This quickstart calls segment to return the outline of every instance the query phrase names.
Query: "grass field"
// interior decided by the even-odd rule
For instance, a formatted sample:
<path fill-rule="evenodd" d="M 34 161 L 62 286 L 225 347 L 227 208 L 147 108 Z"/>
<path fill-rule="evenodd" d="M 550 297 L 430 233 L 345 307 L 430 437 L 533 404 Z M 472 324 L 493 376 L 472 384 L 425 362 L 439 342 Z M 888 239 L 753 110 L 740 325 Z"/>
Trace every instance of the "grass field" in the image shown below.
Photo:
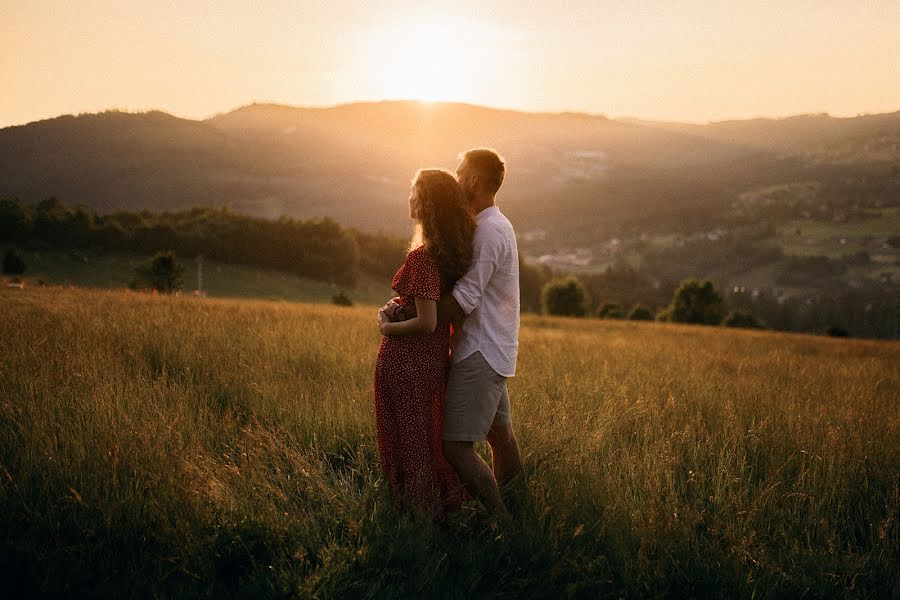
<path fill-rule="evenodd" d="M 900 592 L 900 344 L 662 324 L 525 317 L 522 328 L 519 374 L 510 384 L 514 420 L 529 472 L 529 502 L 510 527 L 495 531 L 471 505 L 438 527 L 393 514 L 375 450 L 372 390 L 373 365 L 379 339 L 372 309 L 257 301 L 148 296 L 120 291 L 43 289 L 0 289 L 0 567 L 5 594 L 103 596 L 496 597 L 501 598 L 715 596 L 744 597 L 889 597 Z"/>

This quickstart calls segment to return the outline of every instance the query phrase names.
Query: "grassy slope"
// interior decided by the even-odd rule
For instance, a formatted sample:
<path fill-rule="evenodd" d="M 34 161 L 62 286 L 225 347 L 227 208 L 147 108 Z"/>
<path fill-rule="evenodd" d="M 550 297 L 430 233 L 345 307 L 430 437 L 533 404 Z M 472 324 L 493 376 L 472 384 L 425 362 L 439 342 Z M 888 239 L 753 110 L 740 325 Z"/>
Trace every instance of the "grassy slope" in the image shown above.
<path fill-rule="evenodd" d="M 900 344 L 659 324 L 524 318 L 518 376 L 510 382 L 514 418 L 529 470 L 530 506 L 508 531 L 494 532 L 469 508 L 441 529 L 392 515 L 377 462 L 371 389 L 378 335 L 369 309 L 44 288 L 0 291 L 0 563 L 5 589 L 109 595 L 227 595 L 523 597 L 619 595 L 888 596 L 900 587 L 900 411 Z"/>
<path fill-rule="evenodd" d="M 50 284 L 68 284 L 85 287 L 124 288 L 133 279 L 135 267 L 147 258 L 124 254 L 95 253 L 84 251 L 69 251 L 51 248 L 42 250 L 19 250 L 27 265 L 26 277 L 33 280 L 40 279 Z M 228 264 L 207 260 L 204 267 L 204 288 L 210 296 L 221 297 L 276 299 L 309 302 L 329 302 L 339 287 L 328 283 L 297 277 L 280 271 Z M 392 295 L 388 282 L 363 275 L 355 287 L 346 291 L 354 302 L 373 305 L 379 305 Z M 195 260 L 181 259 L 181 264 L 185 267 L 184 280 L 186 290 L 191 291 L 198 287 Z M 9 245 L 0 245 L 0 257 L 6 250 Z"/>

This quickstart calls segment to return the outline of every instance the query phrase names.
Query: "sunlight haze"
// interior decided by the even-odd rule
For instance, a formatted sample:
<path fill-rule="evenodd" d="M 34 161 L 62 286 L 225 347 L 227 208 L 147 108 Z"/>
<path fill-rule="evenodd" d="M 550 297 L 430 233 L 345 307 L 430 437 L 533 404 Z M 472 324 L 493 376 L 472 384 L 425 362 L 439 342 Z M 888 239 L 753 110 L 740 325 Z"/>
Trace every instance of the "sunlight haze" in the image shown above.
<path fill-rule="evenodd" d="M 273 1 L 262 4 L 213 2 L 128 2 L 95 0 L 73 3 L 0 0 L 3 48 L 0 54 L 0 127 L 59 115 L 117 108 L 129 110 L 159 109 L 187 118 L 205 118 L 255 101 L 314 106 L 383 99 L 458 101 L 528 111 L 574 111 L 662 120 L 697 121 L 824 112 L 839 116 L 900 110 L 900 36 L 896 35 L 900 6 L 895 0 L 770 2 L 647 2 L 577 1 L 563 3 L 481 2 L 386 2 L 350 3 Z"/>

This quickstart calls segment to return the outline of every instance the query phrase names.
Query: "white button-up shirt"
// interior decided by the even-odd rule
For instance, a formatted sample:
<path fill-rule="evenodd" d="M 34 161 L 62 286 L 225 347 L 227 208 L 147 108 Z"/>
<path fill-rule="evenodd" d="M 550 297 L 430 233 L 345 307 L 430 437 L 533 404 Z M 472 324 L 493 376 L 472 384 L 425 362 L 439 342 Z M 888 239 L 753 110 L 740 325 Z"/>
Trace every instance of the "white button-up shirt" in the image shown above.
<path fill-rule="evenodd" d="M 520 296 L 518 255 L 516 239 L 512 225 L 495 205 L 481 211 L 476 217 L 476 229 L 474 234 L 472 263 L 466 274 L 457 281 L 451 293 L 467 316 L 459 331 L 455 331 L 451 339 L 452 355 L 453 362 L 459 362 L 479 350 L 490 366 L 499 374 L 505 377 L 511 377 L 515 375 L 520 319 Z"/>

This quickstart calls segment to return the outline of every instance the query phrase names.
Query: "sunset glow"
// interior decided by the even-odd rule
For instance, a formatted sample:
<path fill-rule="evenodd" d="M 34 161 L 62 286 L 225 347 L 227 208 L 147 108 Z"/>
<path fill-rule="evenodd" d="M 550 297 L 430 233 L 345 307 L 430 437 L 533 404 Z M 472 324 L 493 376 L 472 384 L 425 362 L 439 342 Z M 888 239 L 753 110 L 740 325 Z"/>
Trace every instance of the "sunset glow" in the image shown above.
<path fill-rule="evenodd" d="M 900 36 L 896 35 L 900 6 L 896 0 L 799 2 L 774 6 L 736 1 L 627 3 L 587 0 L 558 3 L 525 3 L 508 0 L 335 3 L 275 0 L 259 4 L 199 0 L 152 3 L 124 3 L 111 0 L 0 2 L 0 20 L 6 25 L 0 61 L 0 83 L 13 92 L 0 97 L 0 127 L 63 114 L 118 108 L 130 110 L 160 109 L 187 118 L 205 118 L 255 101 L 310 106 L 388 99 L 452 100 L 518 110 L 571 111 L 662 120 L 697 121 L 827 112 L 838 117 L 900 109 Z"/>
<path fill-rule="evenodd" d="M 366 71 L 365 79 L 375 97 L 413 99 L 425 101 L 463 101 L 477 98 L 481 89 L 488 84 L 488 71 L 496 51 L 491 42 L 496 34 L 478 21 L 433 17 L 407 20 L 379 28 L 372 34 L 360 60 Z"/>

